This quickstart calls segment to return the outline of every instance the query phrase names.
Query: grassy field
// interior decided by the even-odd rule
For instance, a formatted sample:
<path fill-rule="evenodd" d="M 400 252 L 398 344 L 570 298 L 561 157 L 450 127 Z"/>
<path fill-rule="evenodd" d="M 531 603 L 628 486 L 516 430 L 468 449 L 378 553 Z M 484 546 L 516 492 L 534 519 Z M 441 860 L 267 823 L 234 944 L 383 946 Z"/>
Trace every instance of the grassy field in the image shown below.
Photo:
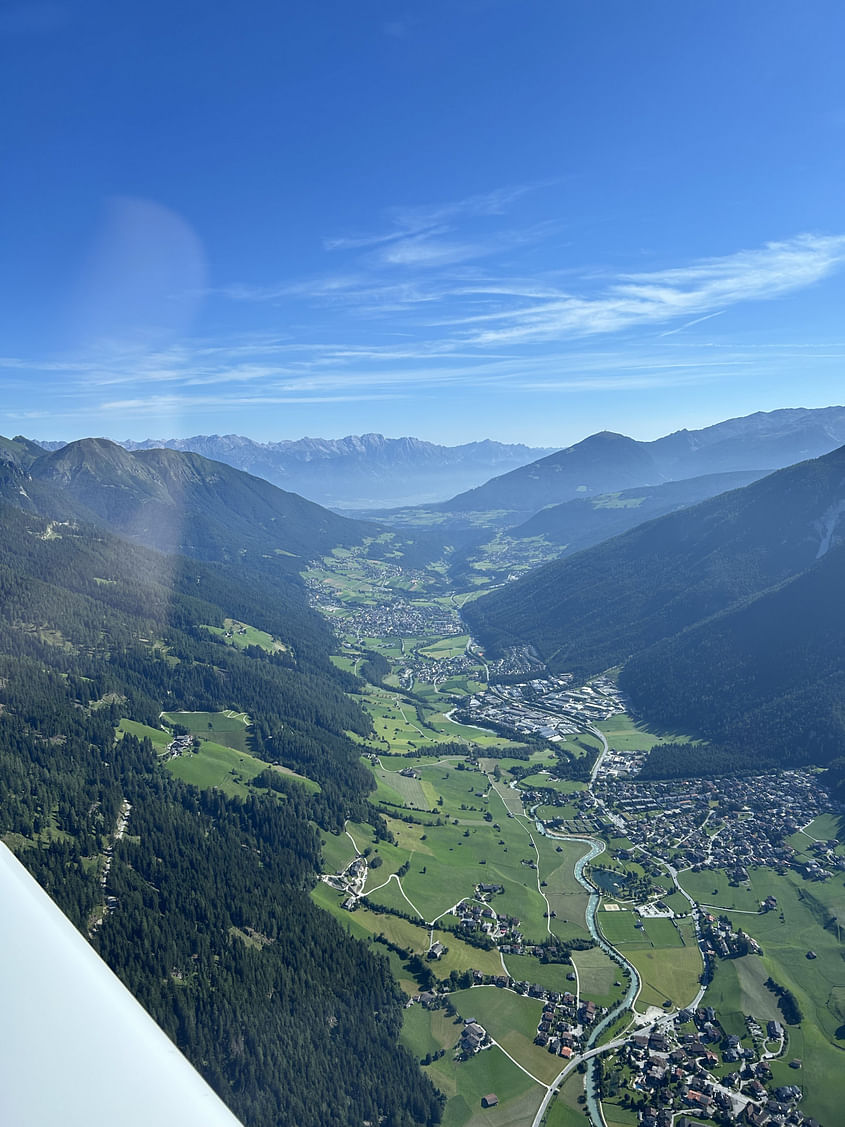
<path fill-rule="evenodd" d="M 124 718 L 120 722 L 118 728 L 119 733 L 124 733 L 132 735 L 139 739 L 149 738 L 156 750 L 161 751 L 169 745 L 173 738 L 170 733 L 141 723 Z"/>
<path fill-rule="evenodd" d="M 213 736 L 215 742 L 242 752 L 247 752 L 247 738 L 250 721 L 247 715 L 230 710 L 216 713 L 202 712 L 178 712 L 162 713 L 162 718 L 168 725 L 179 724 L 194 734 L 207 738 Z"/>
<path fill-rule="evenodd" d="M 323 872 L 340 873 L 349 865 L 357 854 L 348 836 L 344 833 L 340 834 L 326 833 L 322 840 Z"/>
<path fill-rule="evenodd" d="M 638 751 L 648 751 L 654 746 L 662 743 L 684 741 L 685 737 L 674 735 L 658 735 L 638 725 L 626 714 L 620 713 L 596 724 L 597 728 L 604 733 L 610 748 L 621 752 Z"/>
<path fill-rule="evenodd" d="M 517 741 L 507 739 L 481 728 L 461 724 L 448 718 L 447 713 L 454 707 L 450 698 L 420 685 L 420 694 L 426 700 L 412 702 L 402 695 L 377 686 L 367 685 L 363 693 L 362 704 L 372 717 L 375 733 L 370 743 L 374 750 L 396 756 L 419 749 L 435 749 L 438 743 L 461 741 L 482 751 L 488 748 L 504 749 L 521 746 Z M 402 656 L 397 647 L 378 646 L 373 639 L 370 648 L 377 648 L 389 658 Z M 415 711 L 418 703 L 423 713 L 422 722 Z"/>
<path fill-rule="evenodd" d="M 783 1020 L 775 997 L 763 984 L 769 974 L 763 961 L 759 956 L 749 955 L 739 959 L 717 960 L 712 981 L 708 987 L 705 1002 L 717 1009 L 720 1022 L 727 1033 L 742 1037 L 746 1035 L 745 1016 L 750 1015 L 763 1023 L 769 1020 Z"/>
<path fill-rule="evenodd" d="M 248 717 L 238 713 L 178 713 L 161 714 L 165 722 L 182 724 L 199 736 L 199 749 L 194 752 L 188 752 L 177 757 L 164 759 L 164 766 L 174 776 L 201 789 L 217 788 L 230 795 L 246 796 L 250 792 L 249 784 L 256 776 L 268 768 L 275 770 L 299 784 L 312 793 L 320 792 L 319 784 L 285 767 L 270 764 L 248 753 L 245 748 L 230 746 L 244 742 Z M 139 738 L 149 737 L 157 752 L 163 752 L 172 740 L 172 734 L 128 719 L 122 719 L 118 731 L 131 734 Z M 208 731 L 214 731 L 215 740 L 208 739 Z M 229 734 L 233 735 L 232 741 L 225 741 Z M 209 722 L 216 726 L 209 730 Z"/>
<path fill-rule="evenodd" d="M 249 793 L 247 784 L 257 775 L 269 767 L 267 763 L 245 753 L 241 753 L 229 747 L 206 740 L 202 740 L 198 751 L 165 760 L 165 766 L 172 775 L 202 789 L 215 787 L 230 795 L 244 796 Z"/>
<path fill-rule="evenodd" d="M 387 913 L 377 913 L 360 906 L 352 913 L 343 910 L 340 905 L 345 897 L 322 882 L 313 895 L 320 905 L 328 910 L 344 925 L 351 924 L 359 936 L 374 936 L 381 933 L 392 942 L 416 954 L 425 955 L 429 947 L 429 930 L 421 925 Z M 434 934 L 448 949 L 446 954 L 430 965 L 437 978 L 447 978 L 452 970 L 460 972 L 473 969 L 485 974 L 497 975 L 502 973 L 499 955 L 495 950 L 487 951 L 469 945 L 455 935 L 439 931 Z M 407 912 L 411 911 L 399 896 L 394 905 Z M 385 889 L 372 898 L 379 903 L 384 897 Z M 415 993 L 418 988 L 413 983 L 407 992 Z M 396 889 L 396 882 L 392 881 L 388 888 Z"/>
<path fill-rule="evenodd" d="M 543 1120 L 543 1127 L 583 1127 L 590 1121 L 585 1118 L 585 1109 L 578 1101 L 584 1098 L 584 1078 L 574 1071 L 564 1082 L 558 1094 L 549 1107 Z"/>
<path fill-rule="evenodd" d="M 602 1104 L 602 1110 L 607 1127 L 635 1127 L 639 1121 L 637 1113 L 629 1109 L 623 1108 L 615 1103 L 605 1100 Z"/>
<path fill-rule="evenodd" d="M 669 919 L 642 920 L 643 930 L 633 932 L 638 938 L 626 941 L 626 934 L 633 930 L 634 917 L 631 912 L 601 912 L 600 921 L 604 934 L 614 933 L 611 940 L 638 970 L 642 980 L 642 989 L 636 1004 L 641 1012 L 649 1005 L 662 1006 L 667 999 L 679 1008 L 687 1004 L 693 999 L 698 988 L 702 962 L 691 919 L 678 921 L 677 926 Z"/>
<path fill-rule="evenodd" d="M 414 766 L 445 824 L 440 827 L 421 827 L 390 819 L 389 824 L 397 839 L 396 846 L 382 841 L 373 846 L 385 864 L 371 874 L 372 884 L 378 884 L 407 861 L 411 868 L 402 880 L 404 890 L 428 921 L 447 911 L 462 897 L 471 897 L 478 882 L 499 883 L 506 891 L 495 898 L 494 909 L 520 918 L 526 937 L 540 939 L 547 935 L 546 904 L 537 890 L 537 852 L 532 848 L 524 823 L 507 815 L 484 774 L 476 769 L 460 770 L 454 762 L 431 764 L 417 759 Z M 562 866 L 562 857 L 553 854 L 556 866 Z"/>
<path fill-rule="evenodd" d="M 572 972 L 572 967 L 567 964 L 551 963 L 543 964 L 536 957 L 529 955 L 510 955 L 503 956 L 508 972 L 515 981 L 525 981 L 529 983 L 534 983 L 549 990 L 560 992 L 570 990 L 574 992 L 574 983 L 567 981 L 567 974 Z"/>
<path fill-rule="evenodd" d="M 578 972 L 581 997 L 593 1000 L 596 1004 L 610 1007 L 624 995 L 627 983 L 623 977 L 622 970 L 601 948 L 597 947 L 586 950 L 572 952 L 572 960 Z M 613 985 L 618 981 L 620 986 Z"/>
<path fill-rule="evenodd" d="M 455 1062 L 450 1052 L 425 1070 L 435 1084 L 448 1098 L 441 1127 L 522 1127 L 531 1122 L 545 1092 L 496 1047 L 476 1054 L 466 1062 Z M 499 1099 L 498 1105 L 491 1109 L 482 1109 L 481 1098 L 488 1093 L 495 1093 Z"/>
<path fill-rule="evenodd" d="M 433 1054 L 441 1049 L 452 1050 L 457 1043 L 460 1033 L 460 1026 L 455 1025 L 455 1018 L 449 1017 L 444 1009 L 429 1010 L 420 1005 L 412 1005 L 405 1010 L 400 1040 L 411 1053 L 421 1059 L 429 1054 Z"/>
<path fill-rule="evenodd" d="M 692 1001 L 698 988 L 702 964 L 698 948 L 688 947 L 644 950 L 640 948 L 633 950 L 620 944 L 619 949 L 637 969 L 642 979 L 642 989 L 635 1007 L 641 1012 L 649 1005 L 662 1006 L 667 999 L 676 1007 L 682 1007 Z"/>
<path fill-rule="evenodd" d="M 758 895 L 751 885 L 746 883 L 733 887 L 727 874 L 719 870 L 696 873 L 689 871 L 680 874 L 680 882 L 686 891 L 702 904 L 753 912 L 758 911 L 762 897 Z M 773 871 L 767 871 L 769 875 L 765 880 L 767 886 L 775 896 L 779 879 Z"/>
<path fill-rule="evenodd" d="M 541 878 L 547 883 L 543 890 L 556 917 L 551 920 L 551 931 L 563 937 L 575 934 L 587 935 L 585 917 L 588 900 L 588 894 L 574 877 L 574 863 L 589 850 L 584 843 L 571 841 L 554 841 L 544 837 L 535 837 L 538 846 Z M 572 928 L 578 929 L 573 934 Z"/>
<path fill-rule="evenodd" d="M 422 655 L 439 660 L 462 656 L 469 641 L 469 635 L 457 635 L 443 638 L 419 650 Z"/>
<path fill-rule="evenodd" d="M 244 649 L 250 646 L 257 646 L 269 653 L 281 652 L 287 649 L 284 645 L 268 633 L 245 623 L 229 618 L 225 618 L 223 627 L 205 626 L 207 630 L 226 643 L 240 649 Z"/>
<path fill-rule="evenodd" d="M 423 810 L 428 810 L 434 807 L 437 797 L 432 788 L 420 779 L 402 775 L 396 770 L 385 770 L 373 766 L 373 771 L 378 781 L 383 784 L 385 789 L 397 794 L 399 803 L 410 809 Z M 411 765 L 411 761 L 405 761 L 402 768 L 406 768 Z"/>
<path fill-rule="evenodd" d="M 636 925 L 641 922 L 636 914 L 629 910 L 609 911 L 603 906 L 597 915 L 597 921 L 604 936 L 613 945 L 623 944 L 630 948 L 651 948 L 652 944 L 643 927 L 639 930 Z"/>
<path fill-rule="evenodd" d="M 544 1083 L 549 1084 L 561 1069 L 560 1059 L 533 1043 L 544 1005 L 539 1000 L 522 997 L 510 991 L 492 986 L 484 986 L 454 993 L 450 998 L 462 1018 L 477 1020 L 502 1047 L 532 1075 Z"/>

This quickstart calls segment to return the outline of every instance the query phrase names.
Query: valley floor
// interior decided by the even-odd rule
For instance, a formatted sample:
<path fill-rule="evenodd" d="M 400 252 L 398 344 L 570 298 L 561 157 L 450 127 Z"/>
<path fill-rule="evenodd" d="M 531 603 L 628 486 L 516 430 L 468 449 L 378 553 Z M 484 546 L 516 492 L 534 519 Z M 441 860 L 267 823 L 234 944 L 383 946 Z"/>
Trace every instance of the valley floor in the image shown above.
<path fill-rule="evenodd" d="M 845 922 L 845 825 L 810 772 L 789 772 L 741 780 L 638 782 L 635 774 L 649 748 L 667 737 L 645 731 L 631 721 L 611 676 L 577 687 L 566 675 L 548 679 L 531 654 L 513 654 L 508 669 L 492 669 L 464 629 L 458 612 L 467 595 L 445 589 L 441 571 L 411 572 L 355 549 L 339 551 L 307 573 L 313 602 L 329 616 L 342 642 L 337 663 L 371 677 L 362 698 L 374 727 L 360 749 L 376 783 L 371 798 L 384 819 L 386 836 L 358 823 L 324 840 L 324 878 L 312 895 L 354 934 L 380 946 L 408 998 L 403 1039 L 447 1098 L 444 1122 L 451 1127 L 522 1124 L 568 1127 L 589 1117 L 597 1127 L 638 1123 L 669 1124 L 683 1113 L 719 1122 L 741 1117 L 748 1123 L 816 1121 L 834 1127 L 845 1092 L 845 1009 L 840 922 Z"/>

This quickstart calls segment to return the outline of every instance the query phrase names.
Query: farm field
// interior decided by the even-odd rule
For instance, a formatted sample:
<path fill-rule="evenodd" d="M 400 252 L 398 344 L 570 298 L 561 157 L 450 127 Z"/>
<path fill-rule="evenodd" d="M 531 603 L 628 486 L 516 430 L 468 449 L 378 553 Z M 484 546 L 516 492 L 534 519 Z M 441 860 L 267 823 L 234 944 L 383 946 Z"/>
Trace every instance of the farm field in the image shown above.
<path fill-rule="evenodd" d="M 494 1046 L 477 1054 L 466 1062 L 455 1062 L 449 1052 L 425 1070 L 435 1084 L 448 1098 L 441 1127 L 523 1127 L 531 1123 L 545 1091 Z M 490 1110 L 481 1107 L 481 1098 L 488 1093 L 495 1093 L 499 1100 L 498 1105 Z"/>
<path fill-rule="evenodd" d="M 584 1079 L 579 1073 L 575 1072 L 568 1076 L 561 1086 L 559 1093 L 550 1105 L 543 1121 L 543 1127 L 585 1127 L 585 1118 L 583 1106 L 578 1101 L 584 1099 Z"/>
<path fill-rule="evenodd" d="M 139 739 L 149 738 L 156 749 L 160 751 L 167 747 L 172 741 L 172 736 L 169 732 L 127 719 L 122 719 L 118 726 L 118 732 L 132 735 Z"/>
<path fill-rule="evenodd" d="M 198 750 L 186 753 L 177 757 L 164 759 L 164 767 L 176 777 L 201 789 L 217 787 L 229 795 L 246 796 L 250 791 L 249 785 L 256 776 L 267 769 L 274 770 L 296 782 L 312 793 L 320 791 L 319 784 L 285 767 L 268 763 L 250 754 L 245 748 L 234 747 L 226 741 L 229 731 L 233 733 L 232 743 L 241 743 L 240 734 L 245 732 L 246 717 L 242 714 L 172 713 L 161 715 L 165 722 L 181 724 L 185 727 L 191 727 L 184 719 L 189 718 L 196 726 L 195 731 L 200 741 Z M 141 739 L 149 738 L 157 752 L 163 753 L 173 738 L 172 733 L 123 718 L 118 727 L 118 732 L 131 734 Z M 208 719 L 223 732 L 222 737 L 214 730 L 215 740 L 208 739 Z"/>
<path fill-rule="evenodd" d="M 640 941 L 633 943 L 617 942 L 618 948 L 640 972 L 642 987 L 636 1006 L 641 1011 L 649 1005 L 662 1006 L 667 999 L 676 1007 L 682 1007 L 692 1001 L 698 989 L 702 963 L 691 920 L 679 921 L 677 929 L 668 919 L 644 920 L 643 934 L 647 943 Z M 602 913 L 602 927 L 607 918 L 623 914 L 619 913 Z"/>
<path fill-rule="evenodd" d="M 349 865 L 357 854 L 349 838 L 345 833 L 337 834 L 326 832 L 322 840 L 323 868 L 325 872 L 341 872 Z"/>
<path fill-rule="evenodd" d="M 344 911 L 341 907 L 344 896 L 321 882 L 318 900 L 321 906 L 327 908 L 344 926 L 348 924 L 360 935 L 374 936 L 382 934 L 392 942 L 414 953 L 424 956 L 429 948 L 429 930 L 421 924 L 386 913 L 377 913 L 361 905 L 353 912 Z M 485 974 L 497 975 L 502 973 L 500 957 L 495 950 L 487 951 L 471 946 L 453 934 L 437 930 L 434 937 L 449 949 L 440 959 L 431 962 L 431 969 L 439 977 L 447 978 L 453 969 L 459 973 L 473 969 Z M 395 906 L 410 913 L 408 905 L 400 897 Z M 406 993 L 413 994 L 420 988 L 413 982 Z M 390 887 L 396 889 L 396 883 L 392 881 Z"/>
<path fill-rule="evenodd" d="M 268 633 L 250 625 L 230 618 L 225 618 L 223 627 L 212 626 L 208 625 L 204 628 L 228 644 L 240 649 L 244 649 L 250 646 L 257 646 L 269 653 L 283 652 L 287 647 Z"/>
<path fill-rule="evenodd" d="M 320 789 L 317 783 L 282 766 L 269 764 L 247 752 L 207 738 L 208 722 L 205 718 L 223 716 L 224 734 L 226 724 L 232 724 L 244 729 L 244 724 L 238 713 L 235 720 L 222 714 L 192 713 L 162 714 L 169 722 L 184 723 L 181 717 L 204 718 L 196 724 L 200 743 L 198 750 L 163 760 L 165 768 L 176 777 L 201 789 L 216 787 L 228 794 L 244 796 L 249 793 L 249 783 L 259 774 L 268 768 L 279 772 L 314 793 Z M 163 753 L 172 740 L 172 733 L 123 718 L 117 730 L 143 738 L 149 738 L 158 752 Z"/>
<path fill-rule="evenodd" d="M 243 713 L 227 710 L 219 713 L 199 712 L 178 712 L 162 713 L 162 719 L 169 725 L 177 724 L 187 728 L 191 733 L 207 738 L 212 735 L 215 742 L 242 752 L 247 752 L 249 718 Z"/>
<path fill-rule="evenodd" d="M 548 990 L 563 992 L 567 990 L 574 992 L 574 983 L 567 981 L 567 975 L 573 971 L 572 965 L 559 963 L 541 963 L 536 956 L 507 954 L 502 956 L 508 972 L 514 980 L 536 984 Z"/>
<path fill-rule="evenodd" d="M 737 959 L 718 960 L 715 965 L 713 979 L 708 988 L 704 1003 L 717 1008 L 722 1026 L 728 1033 L 743 1037 L 747 1035 L 744 1016 L 751 1015 L 761 1022 L 783 1019 L 777 1005 L 777 999 L 764 985 L 768 972 L 762 959 L 755 955 L 747 955 Z"/>
<path fill-rule="evenodd" d="M 683 888 L 703 905 L 740 910 L 756 914 L 759 910 L 761 899 L 748 883 L 733 887 L 729 876 L 721 870 L 710 870 L 697 873 L 687 871 L 680 874 L 679 880 Z M 770 871 L 765 879 L 767 887 L 776 890 L 778 877 Z"/>
<path fill-rule="evenodd" d="M 667 999 L 676 1007 L 682 1007 L 692 1001 L 698 988 L 702 966 L 700 954 L 695 947 L 679 947 L 668 949 L 632 949 L 620 944 L 619 949 L 637 969 L 642 979 L 642 988 L 635 1007 L 642 1012 L 648 1005 L 661 1006 Z"/>
<path fill-rule="evenodd" d="M 245 796 L 249 792 L 247 785 L 257 775 L 268 768 L 269 764 L 253 757 L 212 741 L 202 740 L 198 751 L 166 759 L 165 766 L 172 775 L 202 789 L 216 787 L 228 794 Z"/>
<path fill-rule="evenodd" d="M 375 904 L 452 926 L 456 919 L 448 910 L 482 883 L 503 887 L 489 899 L 496 913 L 516 916 L 526 940 L 585 937 L 586 892 L 574 879 L 573 866 L 588 845 L 539 837 L 511 781 L 529 769 L 518 785 L 576 795 L 585 784 L 543 774 L 558 759 L 551 748 L 507 755 L 515 743 L 448 717 L 455 699 L 485 687 L 482 666 L 433 666 L 466 655 L 467 635 L 372 637 L 353 629 L 350 618 L 342 666 L 357 672 L 364 649 L 375 650 L 392 664 L 385 682 L 398 691 L 367 684 L 361 696 L 374 721 L 375 738 L 360 741 L 362 752 L 378 751 L 380 762 L 369 762 L 382 810 L 415 812 L 425 826 L 387 817 L 394 843 L 375 839 L 370 827 L 349 827 L 360 849 L 370 850 L 366 889 Z M 764 986 L 768 975 L 794 992 L 806 1019 L 790 1029 L 786 1056 L 772 1065 L 777 1082 L 801 1082 L 807 1095 L 801 1109 L 826 1124 L 835 1123 L 845 1095 L 845 992 L 837 919 L 845 923 L 842 879 L 837 875 L 825 884 L 751 868 L 751 882 L 734 885 L 721 871 L 681 872 L 683 886 L 715 915 L 724 912 L 762 944 L 763 954 L 718 963 L 704 1003 L 713 1003 L 726 1030 L 745 1037 L 745 1012 L 763 1021 L 781 1016 L 775 996 Z M 460 1027 L 443 1013 L 410 1008 L 402 1038 L 421 1059 L 446 1049 L 445 1055 L 425 1068 L 449 1098 L 443 1122 L 448 1126 L 530 1123 L 542 1090 L 495 1048 L 459 1065 L 451 1057 Z M 606 911 L 607 899 L 596 917 L 606 937 L 637 966 L 644 983 L 636 1007 L 688 1004 L 697 992 L 702 966 L 691 919 L 641 919 L 630 910 Z M 540 1003 L 491 986 L 451 994 L 462 1017 L 476 1017 L 526 1069 L 544 1083 L 559 1071 L 559 1061 L 532 1044 Z M 366 575 L 354 552 L 337 553 L 331 584 L 346 609 L 333 617 L 342 630 L 345 615 L 383 602 L 383 588 L 409 592 L 418 583 L 389 564 Z M 373 941 L 378 934 L 406 950 L 427 953 L 430 932 L 418 923 L 363 908 L 351 913 L 340 910 L 341 895 L 323 888 L 313 893 L 352 931 Z M 580 993 L 603 1007 L 614 1004 L 628 985 L 621 968 L 598 948 L 573 952 Z M 497 951 L 481 951 L 439 928 L 434 936 L 448 948 L 442 959 L 425 964 L 440 978 L 472 968 L 497 975 L 503 965 Z M 504 956 L 507 973 L 553 990 L 575 989 L 568 964 L 541 964 L 535 956 Z M 613 748 L 630 753 L 678 738 L 643 730 L 627 715 L 617 714 L 597 725 Z M 546 1113 L 545 1127 L 573 1127 L 584 1122 L 583 1077 L 574 1074 Z M 792 845 L 809 858 L 813 840 L 845 837 L 845 823 L 826 814 L 792 837 Z M 579 757 L 599 751 L 600 740 L 588 731 L 570 736 L 557 747 Z M 353 854 L 350 841 L 338 836 L 325 846 L 327 868 L 341 869 Z M 631 1127 L 636 1118 L 619 1104 L 605 1103 L 607 1127 Z M 542 807 L 538 815 L 573 819 L 580 811 L 572 801 L 565 807 Z M 387 956 L 406 989 L 414 989 L 401 958 L 392 950 Z M 640 864 L 619 865 L 605 855 L 596 866 L 643 875 Z M 681 894 L 669 892 L 664 899 L 682 916 L 689 908 Z M 498 1108 L 481 1110 L 480 1097 L 488 1091 L 499 1095 Z M 778 898 L 778 910 L 760 915 L 760 902 L 769 894 Z M 427 598 L 419 604 L 451 611 L 456 602 Z M 610 850 L 632 846 L 624 836 L 609 839 Z M 803 1072 L 787 1069 L 792 1056 L 804 1060 Z M 410 766 L 418 779 L 398 774 Z M 441 758 L 437 745 L 453 744 Z"/>
<path fill-rule="evenodd" d="M 597 722 L 596 726 L 606 737 L 611 748 L 622 752 L 639 751 L 648 751 L 654 746 L 669 742 L 685 742 L 685 737 L 676 735 L 659 735 L 639 726 L 626 713 L 619 713 L 604 721 Z"/>
<path fill-rule="evenodd" d="M 622 968 L 617 964 L 598 946 L 587 950 L 572 952 L 572 961 L 577 969 L 581 997 L 593 1000 L 597 1005 L 610 1007 L 624 995 L 627 984 Z M 613 984 L 618 981 L 621 985 L 617 987 Z"/>
<path fill-rule="evenodd" d="M 519 746 L 515 741 L 499 736 L 482 728 L 462 724 L 449 718 L 447 714 L 454 706 L 449 699 L 441 694 L 421 692 L 428 700 L 411 702 L 403 694 L 368 684 L 363 692 L 362 704 L 372 717 L 375 733 L 370 742 L 376 751 L 384 751 L 393 756 L 401 756 L 411 751 L 436 748 L 437 743 L 463 742 L 469 751 L 472 745 L 480 749 L 506 749 Z M 422 722 L 417 714 L 418 704 L 424 716 Z"/>
<path fill-rule="evenodd" d="M 489 985 L 452 993 L 451 1000 L 462 1019 L 476 1019 L 502 1047 L 530 1073 L 545 1084 L 551 1083 L 562 1067 L 559 1058 L 533 1043 L 543 1007 L 539 1000 L 523 997 L 509 990 Z"/>

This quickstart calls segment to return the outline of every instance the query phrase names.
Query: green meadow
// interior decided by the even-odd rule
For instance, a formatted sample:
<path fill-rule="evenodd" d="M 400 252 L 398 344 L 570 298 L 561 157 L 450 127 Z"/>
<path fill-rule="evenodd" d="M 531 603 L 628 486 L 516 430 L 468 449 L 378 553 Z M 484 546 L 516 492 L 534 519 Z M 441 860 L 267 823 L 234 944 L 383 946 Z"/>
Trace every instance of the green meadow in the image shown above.
<path fill-rule="evenodd" d="M 213 736 L 215 742 L 246 753 L 250 718 L 244 713 L 227 710 L 222 712 L 176 712 L 162 713 L 162 719 L 169 725 L 177 724 L 186 728 L 192 733 L 205 738 Z"/>
<path fill-rule="evenodd" d="M 226 643 L 240 649 L 245 649 L 250 646 L 256 646 L 270 653 L 281 652 L 286 649 L 285 645 L 268 633 L 250 625 L 230 618 L 225 618 L 223 627 L 205 626 L 207 630 Z"/>
<path fill-rule="evenodd" d="M 245 748 L 248 719 L 244 713 L 175 712 L 161 714 L 166 723 L 183 725 L 199 738 L 199 747 L 174 758 L 167 756 L 163 761 L 165 768 L 174 776 L 201 789 L 217 788 L 230 795 L 246 796 L 250 791 L 250 784 L 255 777 L 269 768 L 296 782 L 312 793 L 320 791 L 319 784 L 285 767 L 268 763 L 250 754 Z M 141 738 L 148 737 L 159 754 L 164 752 L 173 739 L 172 733 L 123 718 L 117 730 Z M 215 739 L 207 738 L 210 731 Z"/>
<path fill-rule="evenodd" d="M 560 1059 L 534 1043 L 543 1008 L 542 1001 L 521 996 L 509 990 L 491 986 L 483 986 L 453 993 L 450 999 L 461 1017 L 478 1021 L 496 1042 L 533 1076 L 548 1085 L 562 1069 Z"/>

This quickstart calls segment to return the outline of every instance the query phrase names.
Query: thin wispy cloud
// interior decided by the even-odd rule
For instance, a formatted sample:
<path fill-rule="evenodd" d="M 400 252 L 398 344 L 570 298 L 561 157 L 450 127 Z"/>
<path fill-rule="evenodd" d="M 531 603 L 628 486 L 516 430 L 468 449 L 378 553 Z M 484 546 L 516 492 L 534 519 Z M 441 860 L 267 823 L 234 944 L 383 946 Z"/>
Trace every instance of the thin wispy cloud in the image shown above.
<path fill-rule="evenodd" d="M 678 327 L 661 333 L 660 337 L 669 337 L 681 333 L 687 329 L 721 315 L 726 311 L 722 310 L 716 311 L 690 320 Z"/>
<path fill-rule="evenodd" d="M 455 222 L 462 219 L 499 216 L 504 214 L 518 199 L 544 185 L 539 184 L 502 188 L 486 193 L 473 195 L 462 200 L 436 205 L 428 205 L 413 207 L 394 207 L 388 213 L 388 230 L 376 233 L 354 234 L 324 238 L 323 248 L 330 251 L 341 251 L 365 249 L 416 236 L 435 236 L 447 233 Z"/>
<path fill-rule="evenodd" d="M 845 236 L 802 235 L 788 241 L 769 243 L 762 248 L 661 271 L 620 275 L 596 295 L 570 293 L 519 309 L 510 308 L 449 320 L 446 325 L 466 328 L 466 339 L 478 345 L 565 339 L 604 333 L 610 333 L 713 312 L 724 307 L 779 297 L 822 280 L 845 262 Z"/>
<path fill-rule="evenodd" d="M 803 234 L 717 257 L 675 263 L 648 271 L 598 269 L 594 262 L 580 266 L 559 222 L 518 222 L 513 211 L 532 187 L 517 187 L 432 207 L 394 209 L 382 232 L 335 237 L 324 244 L 327 265 L 342 261 L 342 268 L 311 277 L 287 277 L 274 284 L 235 283 L 205 291 L 207 298 L 254 305 L 261 331 L 183 340 L 154 350 L 118 340 L 101 340 L 69 358 L 0 358 L 6 384 L 29 382 L 40 373 L 53 384 L 56 407 L 109 419 L 122 415 L 143 418 L 184 410 L 207 412 L 400 399 L 472 389 L 498 396 L 598 393 L 692 386 L 789 370 L 799 347 L 816 365 L 841 365 L 842 344 L 737 346 L 716 319 L 749 303 L 775 300 L 819 283 L 845 266 L 845 235 Z"/>

